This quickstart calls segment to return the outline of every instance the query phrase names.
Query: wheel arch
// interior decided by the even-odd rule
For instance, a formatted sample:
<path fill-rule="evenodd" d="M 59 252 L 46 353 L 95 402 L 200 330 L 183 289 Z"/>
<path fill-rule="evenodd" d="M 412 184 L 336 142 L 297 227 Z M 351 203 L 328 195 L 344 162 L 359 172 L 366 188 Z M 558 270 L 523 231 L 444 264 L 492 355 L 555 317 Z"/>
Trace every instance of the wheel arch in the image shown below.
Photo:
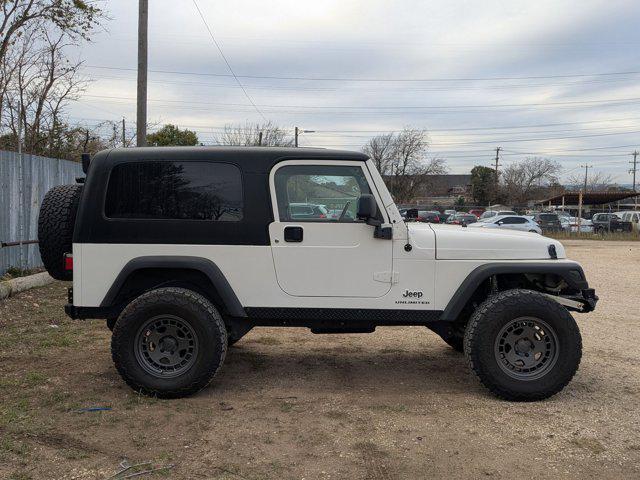
<path fill-rule="evenodd" d="M 99 307 L 103 308 L 114 307 L 128 300 L 132 294 L 138 295 L 152 288 L 167 286 L 190 285 L 193 289 L 206 296 L 228 315 L 234 317 L 246 317 L 246 313 L 230 284 L 218 266 L 212 261 L 206 258 L 190 256 L 142 256 L 130 260 L 122 269 L 107 292 Z"/>
<path fill-rule="evenodd" d="M 582 268 L 578 263 L 572 262 L 552 263 L 548 262 L 528 263 L 508 263 L 494 263 L 482 265 L 474 269 L 460 285 L 448 303 L 440 318 L 441 321 L 453 322 L 457 320 L 464 309 L 477 295 L 482 286 L 493 277 L 525 276 L 535 274 L 549 275 L 556 276 L 565 281 L 570 288 L 579 291 L 587 289 L 588 285 Z"/>

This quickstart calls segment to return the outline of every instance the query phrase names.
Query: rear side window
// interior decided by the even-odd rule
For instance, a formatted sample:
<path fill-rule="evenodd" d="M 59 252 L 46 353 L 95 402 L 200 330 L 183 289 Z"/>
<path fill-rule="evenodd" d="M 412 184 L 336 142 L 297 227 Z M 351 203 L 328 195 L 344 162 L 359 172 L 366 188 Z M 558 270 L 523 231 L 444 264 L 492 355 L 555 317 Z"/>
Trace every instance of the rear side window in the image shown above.
<path fill-rule="evenodd" d="M 105 215 L 109 218 L 163 219 L 200 220 L 233 222 L 241 220 L 243 216 L 243 199 L 241 175 L 240 171 L 236 166 L 224 163 L 204 162 L 178 162 L 159 161 L 118 164 L 114 167 L 110 175 L 105 204 Z"/>

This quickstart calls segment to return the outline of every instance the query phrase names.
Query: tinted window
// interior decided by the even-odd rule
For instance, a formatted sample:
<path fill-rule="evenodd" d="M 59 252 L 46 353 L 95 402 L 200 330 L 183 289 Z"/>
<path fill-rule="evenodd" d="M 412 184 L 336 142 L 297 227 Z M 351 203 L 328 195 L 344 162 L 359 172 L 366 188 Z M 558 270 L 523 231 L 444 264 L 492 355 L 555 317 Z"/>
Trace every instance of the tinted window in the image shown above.
<path fill-rule="evenodd" d="M 275 176 L 276 192 L 280 221 L 289 221 L 352 222 L 356 221 L 356 214 L 359 195 L 371 193 L 368 183 L 361 168 L 348 166 L 297 165 L 283 167 L 277 170 Z"/>
<path fill-rule="evenodd" d="M 557 215 L 553 214 L 540 214 L 539 217 L 541 220 L 546 221 L 557 221 L 558 219 Z"/>
<path fill-rule="evenodd" d="M 114 167 L 110 176 L 105 205 L 105 216 L 113 218 L 164 219 L 203 220 L 216 221 L 240 221 L 243 215 L 241 174 L 237 167 L 229 164 L 208 162 L 169 162 L 157 161 L 120 164 Z"/>

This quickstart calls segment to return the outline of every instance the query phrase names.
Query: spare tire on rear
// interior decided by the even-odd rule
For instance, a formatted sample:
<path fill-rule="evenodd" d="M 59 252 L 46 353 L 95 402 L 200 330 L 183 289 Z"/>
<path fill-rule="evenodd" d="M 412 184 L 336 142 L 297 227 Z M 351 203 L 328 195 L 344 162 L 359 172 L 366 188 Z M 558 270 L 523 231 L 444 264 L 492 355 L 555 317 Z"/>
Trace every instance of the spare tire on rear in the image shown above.
<path fill-rule="evenodd" d="M 50 275 L 57 280 L 72 280 L 72 272 L 64 269 L 64 253 L 72 253 L 72 239 L 77 210 L 82 189 L 82 185 L 76 184 L 72 185 L 62 185 L 52 188 L 45 196 L 40 208 L 38 223 L 38 231 L 39 249 L 44 266 Z"/>

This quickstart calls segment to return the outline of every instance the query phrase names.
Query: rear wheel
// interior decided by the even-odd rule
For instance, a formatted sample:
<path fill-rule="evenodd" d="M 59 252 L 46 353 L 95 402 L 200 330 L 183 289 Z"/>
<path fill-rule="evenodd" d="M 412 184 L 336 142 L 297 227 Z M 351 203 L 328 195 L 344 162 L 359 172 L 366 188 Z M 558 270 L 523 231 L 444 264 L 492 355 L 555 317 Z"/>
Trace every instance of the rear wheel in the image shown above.
<path fill-rule="evenodd" d="M 122 312 L 115 323 L 112 338 L 112 356 L 117 370 L 129 386 L 143 393 L 164 398 L 176 398 L 193 394 L 206 386 L 221 367 L 226 354 L 227 344 L 227 334 L 222 318 L 213 305 L 201 295 L 188 289 L 169 287 L 150 291 L 133 300 Z"/>
<path fill-rule="evenodd" d="M 469 322 L 464 338 L 465 354 L 472 369 L 486 387 L 496 395 L 507 400 L 524 401 L 540 400 L 556 394 L 566 386 L 575 374 L 580 363 L 582 346 L 580 333 L 574 320 L 565 308 L 545 295 L 535 291 L 515 289 L 501 292 L 491 297 L 478 307 Z"/>

